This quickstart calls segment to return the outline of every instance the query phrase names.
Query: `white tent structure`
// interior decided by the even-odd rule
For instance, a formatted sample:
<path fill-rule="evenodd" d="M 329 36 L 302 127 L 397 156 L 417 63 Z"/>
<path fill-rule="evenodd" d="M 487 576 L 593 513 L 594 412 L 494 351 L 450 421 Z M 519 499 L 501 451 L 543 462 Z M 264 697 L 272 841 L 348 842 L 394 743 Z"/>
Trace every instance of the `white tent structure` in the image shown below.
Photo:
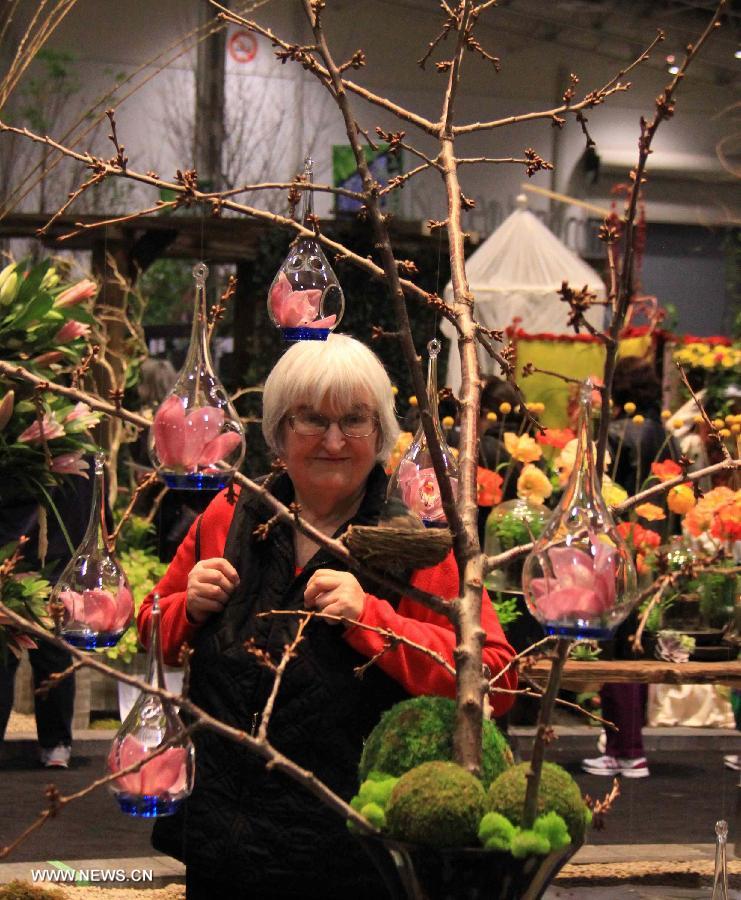
<path fill-rule="evenodd" d="M 607 295 L 600 275 L 562 243 L 541 221 L 526 208 L 527 200 L 523 194 L 517 197 L 518 208 L 501 224 L 467 260 L 466 265 L 470 289 L 474 297 L 474 316 L 486 328 L 504 330 L 519 318 L 518 327 L 529 333 L 573 334 L 573 330 L 566 326 L 570 309 L 559 297 L 557 292 L 565 280 L 576 290 L 586 286 L 602 300 Z M 451 342 L 446 382 L 458 394 L 461 383 L 461 365 L 454 327 L 444 319 L 440 329 Z M 494 374 L 499 368 L 479 345 L 478 350 L 483 375 Z M 602 327 L 604 319 L 604 306 L 594 306 L 586 315 L 587 320 L 596 327 Z M 452 284 L 448 283 L 443 294 L 447 301 L 453 300 Z"/>

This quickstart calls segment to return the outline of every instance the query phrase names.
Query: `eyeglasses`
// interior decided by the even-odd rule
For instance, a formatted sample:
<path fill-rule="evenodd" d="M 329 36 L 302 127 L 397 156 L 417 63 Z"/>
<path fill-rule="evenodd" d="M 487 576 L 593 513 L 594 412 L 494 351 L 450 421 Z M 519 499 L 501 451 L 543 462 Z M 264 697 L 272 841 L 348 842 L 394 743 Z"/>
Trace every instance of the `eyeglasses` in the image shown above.
<path fill-rule="evenodd" d="M 289 425 L 295 433 L 301 436 L 319 436 L 326 433 L 331 424 L 336 423 L 345 436 L 351 438 L 361 438 L 368 437 L 376 431 L 381 421 L 377 416 L 361 412 L 349 413 L 335 420 L 331 419 L 311 410 L 302 410 L 288 417 Z"/>

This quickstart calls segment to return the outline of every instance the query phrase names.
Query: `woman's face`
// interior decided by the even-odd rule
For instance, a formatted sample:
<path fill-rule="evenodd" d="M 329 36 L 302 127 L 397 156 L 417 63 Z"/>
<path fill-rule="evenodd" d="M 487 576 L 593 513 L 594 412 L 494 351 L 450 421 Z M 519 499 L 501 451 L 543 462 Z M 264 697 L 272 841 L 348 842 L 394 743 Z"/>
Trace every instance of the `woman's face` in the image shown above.
<path fill-rule="evenodd" d="M 381 438 L 375 410 L 367 396 L 362 396 L 348 409 L 337 409 L 325 399 L 317 408 L 308 404 L 299 404 L 288 411 L 282 426 L 282 457 L 298 495 L 305 499 L 316 498 L 325 506 L 351 499 L 360 493 L 375 462 Z M 365 436 L 351 437 L 343 433 L 337 420 L 343 418 L 348 431 L 366 418 L 370 418 L 373 431 Z M 301 422 L 320 422 L 322 417 L 331 422 L 324 433 L 316 435 L 301 434 Z M 294 428 L 288 421 L 294 415 Z"/>

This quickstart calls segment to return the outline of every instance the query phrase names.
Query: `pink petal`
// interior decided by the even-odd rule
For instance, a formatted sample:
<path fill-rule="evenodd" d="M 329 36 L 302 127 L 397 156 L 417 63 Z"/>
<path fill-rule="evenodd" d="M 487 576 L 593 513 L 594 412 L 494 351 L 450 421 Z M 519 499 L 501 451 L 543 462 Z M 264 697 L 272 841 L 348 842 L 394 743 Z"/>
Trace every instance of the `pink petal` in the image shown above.
<path fill-rule="evenodd" d="M 555 577 L 561 585 L 573 587 L 580 585 L 588 588 L 593 580 L 593 567 L 592 558 L 586 553 L 578 548 L 564 547 L 556 547 L 548 549 L 547 554 L 552 566 Z"/>
<path fill-rule="evenodd" d="M 146 795 L 160 795 L 166 793 L 173 793 L 173 786 L 178 783 L 185 783 L 185 764 L 186 752 L 184 748 L 178 747 L 170 747 L 157 757 L 144 764 L 141 770 L 142 776 L 142 793 Z"/>
<path fill-rule="evenodd" d="M 199 466 L 211 466 L 224 459 L 232 453 L 235 448 L 241 444 L 242 439 L 241 435 L 233 431 L 228 431 L 212 440 L 203 448 L 201 455 L 197 461 Z"/>
<path fill-rule="evenodd" d="M 92 589 L 83 591 L 84 615 L 84 621 L 94 632 L 110 632 L 114 630 L 116 618 L 116 602 L 111 592 L 107 590 Z"/>
<path fill-rule="evenodd" d="M 82 595 L 80 593 L 70 590 L 60 592 L 59 598 L 63 603 L 68 616 L 69 621 L 81 621 L 84 615 L 84 607 Z"/>
<path fill-rule="evenodd" d="M 166 466 L 174 466 L 181 465 L 180 461 L 185 429 L 185 413 L 179 398 L 173 395 L 166 399 L 157 411 L 153 421 L 154 437 L 154 442 L 158 457 L 161 463 Z"/>
<path fill-rule="evenodd" d="M 127 627 L 131 620 L 134 610 L 134 606 L 133 597 L 130 590 L 123 584 L 119 588 L 116 598 L 116 614 L 113 629 L 114 632 L 122 631 Z"/>
<path fill-rule="evenodd" d="M 218 436 L 223 424 L 225 416 L 224 410 L 217 407 L 209 406 L 204 406 L 192 410 L 186 417 L 186 423 L 187 427 L 199 430 L 203 436 L 204 444 L 209 442 Z"/>

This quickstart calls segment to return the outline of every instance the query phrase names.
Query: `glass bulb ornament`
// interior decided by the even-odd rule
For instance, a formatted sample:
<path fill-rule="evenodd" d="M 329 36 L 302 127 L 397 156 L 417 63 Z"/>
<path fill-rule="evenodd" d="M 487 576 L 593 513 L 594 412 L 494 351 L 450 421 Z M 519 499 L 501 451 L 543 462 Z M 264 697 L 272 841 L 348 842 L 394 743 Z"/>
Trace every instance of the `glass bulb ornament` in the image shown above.
<path fill-rule="evenodd" d="M 244 429 L 225 389 L 215 374 L 210 356 L 208 320 L 205 285 L 208 269 L 204 263 L 198 263 L 193 269 L 196 297 L 190 344 L 186 360 L 171 391 L 157 410 L 149 434 L 149 452 L 152 463 L 162 481 L 170 488 L 193 490 L 217 490 L 226 486 L 241 464 L 245 453 Z"/>
<path fill-rule="evenodd" d="M 441 498 L 440 491 L 424 429 L 421 423 L 411 443 L 388 482 L 387 498 L 399 498 L 410 511 L 416 514 L 426 526 L 443 526 L 447 524 Z M 438 413 L 437 360 L 442 345 L 436 338 L 427 343 L 429 356 L 427 394 L 435 432 L 438 440 L 446 470 L 455 496 L 459 474 L 457 463 L 444 437 Z"/>
<path fill-rule="evenodd" d="M 104 471 L 105 455 L 100 451 L 95 454 L 93 492 L 89 522 L 82 540 L 51 592 L 50 602 L 61 602 L 64 606 L 60 634 L 73 646 L 87 650 L 115 645 L 132 622 L 134 610 L 133 597 L 125 574 L 110 545 L 105 519 Z"/>
<path fill-rule="evenodd" d="M 486 519 L 484 552 L 487 556 L 496 555 L 518 546 L 529 543 L 540 536 L 550 515 L 550 510 L 545 506 L 522 498 L 504 501 L 493 508 Z M 485 582 L 487 590 L 522 594 L 522 572 L 525 558 L 519 557 L 501 567 L 491 570 L 486 577 Z"/>
<path fill-rule="evenodd" d="M 631 553 L 619 533 L 602 497 L 596 473 L 591 428 L 591 381 L 582 384 L 580 395 L 580 412 L 574 465 L 563 495 L 523 566 L 523 591 L 530 611 L 541 623 L 548 634 L 600 640 L 608 639 L 616 627 L 626 618 L 636 599 L 636 573 Z"/>
<path fill-rule="evenodd" d="M 316 239 L 302 236 L 294 240 L 269 289 L 267 306 L 270 318 L 274 325 L 279 328 L 285 341 L 292 342 L 304 340 L 326 340 L 330 332 L 336 328 L 342 318 L 345 304 L 344 295 L 336 275 Z M 307 228 L 312 228 L 313 212 L 313 190 L 303 190 L 301 222 Z M 304 165 L 304 182 L 310 185 L 313 181 L 313 160 L 307 156 Z"/>
<path fill-rule="evenodd" d="M 184 733 L 183 725 L 173 703 L 154 694 L 142 692 L 123 723 L 112 743 L 107 762 L 109 772 L 114 773 L 126 769 L 166 745 L 166 749 L 133 771 L 120 776 L 110 784 L 121 811 L 135 817 L 150 818 L 171 815 L 191 793 L 193 788 L 195 751 L 190 737 Z M 152 605 L 146 681 L 152 687 L 165 689 L 164 669 L 160 633 L 160 615 L 159 596 L 155 595 Z"/>

